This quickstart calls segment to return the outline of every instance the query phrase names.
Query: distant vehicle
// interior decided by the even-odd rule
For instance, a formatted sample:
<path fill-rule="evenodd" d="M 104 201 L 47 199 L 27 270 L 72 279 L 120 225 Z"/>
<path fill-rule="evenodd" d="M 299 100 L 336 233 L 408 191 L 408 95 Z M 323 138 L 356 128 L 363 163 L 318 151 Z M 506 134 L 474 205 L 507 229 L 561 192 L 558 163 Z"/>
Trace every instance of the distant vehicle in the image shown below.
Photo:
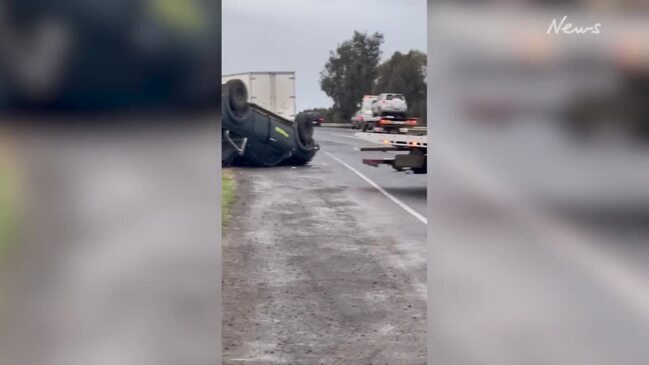
<path fill-rule="evenodd" d="M 320 112 L 314 111 L 305 111 L 307 112 L 303 112 L 299 113 L 296 117 L 296 120 L 301 117 L 306 119 L 307 120 L 314 126 L 321 126 L 324 121 L 324 117 L 323 116 Z"/>
<path fill-rule="evenodd" d="M 407 110 L 407 103 L 405 98 L 402 94 L 390 93 L 381 93 L 377 98 L 372 104 L 371 111 L 372 109 L 373 116 L 384 116 L 388 115 L 398 117 L 405 117 Z"/>
<path fill-rule="evenodd" d="M 248 102 L 253 103 L 282 117 L 289 120 L 295 120 L 296 116 L 295 81 L 295 72 L 289 71 L 279 71 L 275 72 L 252 72 L 224 75 L 222 77 L 222 85 L 231 80 L 236 79 L 242 80 L 248 91 Z"/>
<path fill-rule="evenodd" d="M 375 95 L 365 95 L 362 100 L 362 102 L 358 104 L 359 109 L 354 115 L 351 119 L 351 125 L 352 129 L 362 129 L 366 120 L 372 118 L 373 116 L 372 110 L 371 110 L 373 102 L 379 97 Z"/>
<path fill-rule="evenodd" d="M 406 117 L 407 104 L 403 95 L 392 93 L 384 93 L 379 95 L 365 95 L 361 103 L 358 104 L 359 109 L 351 119 L 351 125 L 352 129 L 360 129 L 364 132 L 369 131 L 381 133 L 405 133 L 409 129 L 417 126 L 418 122 L 417 118 Z"/>
<path fill-rule="evenodd" d="M 371 111 L 368 111 L 358 110 L 351 119 L 351 128 L 354 129 L 362 129 L 363 123 L 364 122 L 366 118 L 372 118 Z"/>

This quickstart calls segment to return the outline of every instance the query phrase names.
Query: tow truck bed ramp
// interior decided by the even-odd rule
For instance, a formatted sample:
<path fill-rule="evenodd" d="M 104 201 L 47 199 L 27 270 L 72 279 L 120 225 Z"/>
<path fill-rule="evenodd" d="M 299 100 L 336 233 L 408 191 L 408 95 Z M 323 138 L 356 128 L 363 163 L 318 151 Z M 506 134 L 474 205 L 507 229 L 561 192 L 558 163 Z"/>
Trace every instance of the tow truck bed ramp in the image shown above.
<path fill-rule="evenodd" d="M 370 159 L 363 159 L 364 164 L 374 167 L 378 167 L 381 165 L 388 165 L 399 171 L 410 171 L 416 174 L 423 174 L 427 172 L 427 165 L 426 161 L 427 153 L 427 135 L 390 134 L 368 133 L 356 133 L 357 138 L 376 144 L 378 146 L 366 147 L 362 147 L 360 151 L 380 151 L 384 152 L 395 151 L 399 152 L 408 151 L 408 154 L 397 154 L 390 158 Z"/>

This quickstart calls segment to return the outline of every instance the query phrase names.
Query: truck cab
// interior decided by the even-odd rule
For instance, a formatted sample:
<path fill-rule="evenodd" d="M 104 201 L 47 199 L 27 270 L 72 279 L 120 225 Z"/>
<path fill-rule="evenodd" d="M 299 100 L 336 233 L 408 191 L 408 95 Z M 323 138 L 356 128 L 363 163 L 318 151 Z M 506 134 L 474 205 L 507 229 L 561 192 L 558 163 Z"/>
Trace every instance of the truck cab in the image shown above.
<path fill-rule="evenodd" d="M 374 102 L 379 96 L 373 95 L 365 95 L 360 103 L 356 104 L 359 109 L 352 118 L 351 123 L 352 129 L 367 129 L 367 120 L 373 118 L 372 106 Z"/>

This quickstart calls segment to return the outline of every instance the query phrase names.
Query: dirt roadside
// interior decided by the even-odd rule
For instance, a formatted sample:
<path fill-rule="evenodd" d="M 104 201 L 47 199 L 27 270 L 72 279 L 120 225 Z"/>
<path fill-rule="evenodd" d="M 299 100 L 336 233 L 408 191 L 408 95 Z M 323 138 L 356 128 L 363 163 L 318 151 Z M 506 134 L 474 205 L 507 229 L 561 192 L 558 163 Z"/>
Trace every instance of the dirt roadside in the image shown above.
<path fill-rule="evenodd" d="M 223 244 L 223 338 L 224 364 L 424 364 L 426 356 L 426 307 L 425 298 L 416 288 L 415 278 L 397 260 L 396 237 L 368 219 L 358 219 L 370 215 L 345 186 L 337 185 L 333 170 L 329 168 L 306 167 L 300 168 L 281 167 L 270 169 L 232 169 L 238 183 L 237 199 Z"/>

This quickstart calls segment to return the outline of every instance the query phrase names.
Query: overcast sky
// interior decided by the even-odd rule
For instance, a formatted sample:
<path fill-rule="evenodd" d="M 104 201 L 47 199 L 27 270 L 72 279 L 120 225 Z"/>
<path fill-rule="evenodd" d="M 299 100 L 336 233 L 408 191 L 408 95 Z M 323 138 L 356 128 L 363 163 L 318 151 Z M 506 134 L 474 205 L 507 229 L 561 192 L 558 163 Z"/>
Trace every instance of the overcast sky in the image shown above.
<path fill-rule="evenodd" d="M 411 48 L 426 52 L 426 0 L 223 0 L 222 43 L 222 65 L 224 74 L 252 71 L 296 71 L 296 98 L 298 111 L 313 107 L 330 107 L 333 101 L 321 91 L 319 85 L 319 75 L 331 51 L 344 41 L 351 38 L 354 30 L 384 33 L 385 41 L 382 46 L 384 60 L 397 51 L 408 52 Z"/>

